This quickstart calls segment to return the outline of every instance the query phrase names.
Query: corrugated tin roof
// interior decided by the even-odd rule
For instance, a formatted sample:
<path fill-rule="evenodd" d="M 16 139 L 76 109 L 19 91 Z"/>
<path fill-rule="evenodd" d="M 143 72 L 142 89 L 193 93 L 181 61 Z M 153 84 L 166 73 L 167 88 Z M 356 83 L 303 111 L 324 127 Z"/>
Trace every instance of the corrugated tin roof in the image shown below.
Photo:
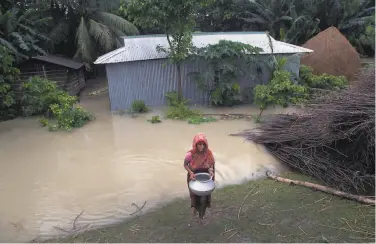
<path fill-rule="evenodd" d="M 165 35 L 146 35 L 140 36 L 124 37 L 124 47 L 118 49 L 101 56 L 94 62 L 97 64 L 116 63 L 155 59 L 162 59 L 167 57 L 166 53 L 157 51 L 157 46 L 160 45 L 163 47 L 168 48 L 169 46 Z M 194 46 L 199 48 L 204 47 L 210 44 L 215 44 L 222 40 L 236 41 L 252 45 L 252 46 L 262 48 L 263 50 L 262 54 L 269 54 L 272 52 L 269 44 L 267 33 L 263 32 L 221 32 L 217 33 L 194 33 L 192 41 Z M 273 53 L 278 54 L 308 53 L 313 51 L 312 50 L 301 47 L 278 41 L 272 38 L 271 38 L 273 46 Z"/>
<path fill-rule="evenodd" d="M 45 56 L 37 56 L 30 58 L 33 59 L 42 61 L 59 65 L 69 68 L 74 69 L 78 69 L 85 65 L 84 64 L 79 62 L 74 61 L 74 60 L 58 56 L 52 55 L 49 55 Z"/>

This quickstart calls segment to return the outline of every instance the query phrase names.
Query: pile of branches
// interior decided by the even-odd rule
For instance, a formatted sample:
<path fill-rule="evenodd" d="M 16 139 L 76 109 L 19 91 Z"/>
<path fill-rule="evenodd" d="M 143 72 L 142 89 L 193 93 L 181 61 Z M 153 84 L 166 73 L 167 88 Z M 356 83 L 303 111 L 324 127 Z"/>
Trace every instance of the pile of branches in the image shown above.
<path fill-rule="evenodd" d="M 362 72 L 357 81 L 343 91 L 323 91 L 308 104 L 302 114 L 283 114 L 273 115 L 265 119 L 258 128 L 237 134 L 243 136 L 256 143 L 264 145 L 268 151 L 284 163 L 305 174 L 315 177 L 328 185 L 344 191 L 363 193 L 375 185 L 375 79 L 374 66 Z"/>

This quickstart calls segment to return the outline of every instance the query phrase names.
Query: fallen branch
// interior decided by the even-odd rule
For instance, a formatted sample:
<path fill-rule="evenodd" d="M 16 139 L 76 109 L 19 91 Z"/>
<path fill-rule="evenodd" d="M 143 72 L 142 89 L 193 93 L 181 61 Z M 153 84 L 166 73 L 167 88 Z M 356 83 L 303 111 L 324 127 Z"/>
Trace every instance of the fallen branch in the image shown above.
<path fill-rule="evenodd" d="M 139 207 L 134 203 L 131 204 L 131 205 L 136 207 L 138 209 L 133 213 L 129 215 L 133 215 L 139 212 L 145 207 L 146 203 L 146 200 L 143 205 L 142 204 L 141 208 Z"/>
<path fill-rule="evenodd" d="M 253 191 L 257 186 L 258 188 L 258 184 L 252 188 L 246 196 L 243 201 L 238 211 L 238 213 L 237 218 L 240 219 L 240 213 L 245 202 L 249 196 Z"/>
<path fill-rule="evenodd" d="M 328 187 L 317 184 L 295 180 L 293 180 L 285 178 L 280 177 L 275 175 L 269 171 L 267 171 L 266 174 L 269 178 L 282 182 L 290 184 L 305 186 L 306 187 L 324 192 L 332 194 L 337 196 L 346 198 L 352 200 L 359 201 L 357 202 L 368 204 L 375 205 L 376 201 L 374 199 L 370 199 L 363 196 L 354 195 L 352 194 L 341 191 Z"/>
<path fill-rule="evenodd" d="M 66 233 L 69 233 L 69 235 L 72 235 L 82 231 L 87 230 L 90 226 L 90 224 L 87 224 L 81 227 L 77 227 L 76 223 L 80 216 L 83 214 L 84 210 L 82 210 L 75 218 L 72 224 L 73 224 L 73 226 L 71 230 L 67 230 L 62 228 L 59 226 L 54 226 L 55 229 L 62 231 Z"/>

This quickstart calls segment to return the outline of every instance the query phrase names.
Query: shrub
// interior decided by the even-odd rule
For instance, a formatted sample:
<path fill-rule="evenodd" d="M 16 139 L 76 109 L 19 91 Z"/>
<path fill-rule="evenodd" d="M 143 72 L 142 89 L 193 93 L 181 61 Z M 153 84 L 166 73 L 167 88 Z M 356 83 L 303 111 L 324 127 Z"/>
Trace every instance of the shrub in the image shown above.
<path fill-rule="evenodd" d="M 34 76 L 28 81 L 23 84 L 22 88 L 21 107 L 22 115 L 24 116 L 43 115 L 47 115 L 51 104 L 54 104 L 58 102 L 58 96 L 64 92 L 58 89 L 57 88 L 56 83 L 40 77 Z"/>
<path fill-rule="evenodd" d="M 33 77 L 27 82 L 23 84 L 23 95 L 21 101 L 23 116 L 44 115 L 56 122 L 54 123 L 45 118 L 39 120 L 43 127 L 49 125 L 49 129 L 53 131 L 61 129 L 62 130 L 70 130 L 73 128 L 81 127 L 94 118 L 91 114 L 79 106 L 76 105 L 77 101 L 77 97 L 71 96 L 67 93 L 57 88 L 55 83 L 46 79 L 38 77 Z"/>
<path fill-rule="evenodd" d="M 134 100 L 131 106 L 131 112 L 138 113 L 145 113 L 149 111 L 149 110 L 144 101 L 142 100 Z"/>
<path fill-rule="evenodd" d="M 158 116 L 152 116 L 152 118 L 147 121 L 151 123 L 153 124 L 157 123 L 161 123 L 162 122 L 160 118 L 160 116 L 156 115 Z"/>
<path fill-rule="evenodd" d="M 348 83 L 347 79 L 343 76 L 335 76 L 326 74 L 318 75 L 314 75 L 311 67 L 303 65 L 301 65 L 299 73 L 299 83 L 307 87 L 312 94 L 313 90 L 311 88 L 317 89 L 334 90 L 339 90 L 345 88 L 348 84 Z"/>
<path fill-rule="evenodd" d="M 166 117 L 170 119 L 185 120 L 186 120 L 193 117 L 197 117 L 201 115 L 202 114 L 198 111 L 190 109 L 186 104 L 187 104 L 187 100 L 183 99 L 182 98 L 179 102 L 178 95 L 176 92 L 170 92 L 166 93 L 166 98 L 168 106 L 167 115 Z"/>
<path fill-rule="evenodd" d="M 94 117 L 88 112 L 81 107 L 79 106 L 69 106 L 69 103 L 66 103 L 62 102 L 58 104 L 53 104 L 50 106 L 52 113 L 53 117 L 57 120 L 55 125 L 49 125 L 52 130 L 60 129 L 69 131 L 73 128 L 78 128 L 83 126 L 90 121 L 94 119 Z"/>
<path fill-rule="evenodd" d="M 289 104 L 298 104 L 304 102 L 306 99 L 307 94 L 307 90 L 305 86 L 300 85 L 296 84 L 291 80 L 290 73 L 284 70 L 277 70 L 273 72 L 273 77 L 271 81 L 266 85 L 257 85 L 254 90 L 255 94 L 255 103 L 260 106 L 261 113 L 265 109 L 270 105 L 279 105 L 286 108 Z"/>

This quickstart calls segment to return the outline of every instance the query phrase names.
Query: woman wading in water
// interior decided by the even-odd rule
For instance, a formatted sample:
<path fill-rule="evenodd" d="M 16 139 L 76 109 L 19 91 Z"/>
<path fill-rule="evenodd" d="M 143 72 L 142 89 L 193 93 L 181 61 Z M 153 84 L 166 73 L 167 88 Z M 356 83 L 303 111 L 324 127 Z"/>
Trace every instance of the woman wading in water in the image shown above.
<path fill-rule="evenodd" d="M 187 184 L 190 180 L 194 180 L 195 174 L 198 173 L 209 173 L 214 182 L 215 179 L 215 169 L 214 167 L 215 163 L 213 155 L 211 151 L 208 147 L 208 143 L 206 138 L 203 133 L 199 133 L 194 137 L 192 145 L 192 149 L 186 154 L 184 162 L 184 168 L 188 171 L 187 178 Z M 191 202 L 191 209 L 194 216 L 196 216 L 199 211 L 199 218 L 202 219 L 204 218 L 206 208 L 211 208 L 211 195 L 200 197 L 191 192 L 188 186 Z"/>

